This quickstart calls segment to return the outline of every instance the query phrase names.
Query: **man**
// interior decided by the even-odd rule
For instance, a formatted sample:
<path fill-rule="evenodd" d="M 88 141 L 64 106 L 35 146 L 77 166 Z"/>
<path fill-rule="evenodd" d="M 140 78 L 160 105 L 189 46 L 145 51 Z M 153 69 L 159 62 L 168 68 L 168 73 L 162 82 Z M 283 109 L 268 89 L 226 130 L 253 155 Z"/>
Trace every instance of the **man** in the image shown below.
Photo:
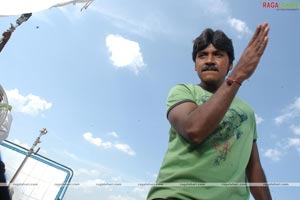
<path fill-rule="evenodd" d="M 167 117 L 171 125 L 169 145 L 157 179 L 158 185 L 150 189 L 147 200 L 161 200 L 165 199 L 172 200 L 242 200 L 249 199 L 250 191 L 255 199 L 270 200 L 271 196 L 268 187 L 262 183 L 266 183 L 265 175 L 260 162 L 256 140 L 256 125 L 254 112 L 245 102 L 235 97 L 243 82 L 253 74 L 267 45 L 269 28 L 268 24 L 264 23 L 258 26 L 253 36 L 238 62 L 233 70 L 234 51 L 231 40 L 221 31 L 208 29 L 204 30 L 201 35 L 194 40 L 193 51 L 193 59 L 195 63 L 195 69 L 201 81 L 200 85 L 186 84 L 180 84 L 171 89 L 167 101 Z M 232 183 L 240 186 L 225 186 L 221 183 Z M 261 183 L 255 186 L 248 187 L 247 183 Z M 208 184 L 201 187 L 201 183 Z M 230 75 L 226 78 L 230 70 Z"/>

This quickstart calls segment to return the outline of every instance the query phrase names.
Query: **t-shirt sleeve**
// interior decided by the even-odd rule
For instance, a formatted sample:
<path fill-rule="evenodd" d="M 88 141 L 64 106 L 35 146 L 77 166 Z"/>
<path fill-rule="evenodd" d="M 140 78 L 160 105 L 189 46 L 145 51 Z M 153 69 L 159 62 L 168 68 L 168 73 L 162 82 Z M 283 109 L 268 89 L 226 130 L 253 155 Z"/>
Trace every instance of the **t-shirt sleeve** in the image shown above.
<path fill-rule="evenodd" d="M 256 142 L 258 137 L 257 136 L 257 131 L 255 127 L 254 133 L 253 142 Z"/>
<path fill-rule="evenodd" d="M 253 142 L 257 142 L 256 141 L 258 137 L 257 133 L 256 118 L 256 117 L 253 111 L 252 113 L 253 123 L 252 121 L 253 125 L 253 128 L 254 126 L 253 130 L 254 134 L 253 132 Z"/>
<path fill-rule="evenodd" d="M 194 97 L 190 89 L 187 85 L 183 84 L 178 84 L 171 89 L 168 95 L 166 104 L 167 116 L 168 117 L 169 112 L 175 107 L 180 104 L 183 103 L 188 102 L 192 102 L 196 103 L 194 99 Z"/>

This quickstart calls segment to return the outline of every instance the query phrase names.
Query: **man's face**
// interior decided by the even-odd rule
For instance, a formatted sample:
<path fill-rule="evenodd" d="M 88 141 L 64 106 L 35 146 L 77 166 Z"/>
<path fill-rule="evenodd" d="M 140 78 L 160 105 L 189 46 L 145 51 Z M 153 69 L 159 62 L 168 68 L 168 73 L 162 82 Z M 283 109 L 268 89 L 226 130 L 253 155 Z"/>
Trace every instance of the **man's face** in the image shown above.
<path fill-rule="evenodd" d="M 228 55 L 225 51 L 221 51 L 217 49 L 211 44 L 202 50 L 197 53 L 195 63 L 195 70 L 196 70 L 201 81 L 201 86 L 205 88 L 208 88 L 216 90 L 223 82 L 224 81 L 228 71 L 232 69 L 232 64 L 229 64 L 229 59 Z"/>

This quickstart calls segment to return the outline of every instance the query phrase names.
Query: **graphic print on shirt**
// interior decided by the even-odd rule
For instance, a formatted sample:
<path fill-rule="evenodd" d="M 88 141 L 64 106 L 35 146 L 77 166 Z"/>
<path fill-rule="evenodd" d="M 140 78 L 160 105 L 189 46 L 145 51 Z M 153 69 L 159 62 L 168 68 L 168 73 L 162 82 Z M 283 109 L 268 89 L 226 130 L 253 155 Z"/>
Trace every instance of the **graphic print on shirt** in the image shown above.
<path fill-rule="evenodd" d="M 248 118 L 246 114 L 240 110 L 232 109 L 234 108 L 229 108 L 223 119 L 214 132 L 208 139 L 209 143 L 218 153 L 217 157 L 214 160 L 214 161 L 213 165 L 218 166 L 222 163 L 221 162 L 226 160 L 226 157 L 230 151 L 231 144 L 230 139 L 235 136 L 237 141 L 238 140 L 242 137 L 243 133 L 238 128 L 241 126 L 242 122 L 246 121 Z M 201 100 L 200 98 L 201 103 L 204 103 L 211 97 L 207 96 L 202 96 Z"/>
<path fill-rule="evenodd" d="M 241 125 L 242 123 L 248 119 L 247 115 L 240 111 L 230 108 L 227 112 L 223 120 L 218 127 L 215 132 L 210 138 L 210 144 L 214 149 L 218 151 L 218 155 L 215 159 L 213 164 L 217 166 L 220 165 L 221 162 L 226 160 L 226 157 L 230 151 L 231 143 L 230 139 L 235 136 L 237 141 L 242 137 L 243 133 L 238 129 Z"/>

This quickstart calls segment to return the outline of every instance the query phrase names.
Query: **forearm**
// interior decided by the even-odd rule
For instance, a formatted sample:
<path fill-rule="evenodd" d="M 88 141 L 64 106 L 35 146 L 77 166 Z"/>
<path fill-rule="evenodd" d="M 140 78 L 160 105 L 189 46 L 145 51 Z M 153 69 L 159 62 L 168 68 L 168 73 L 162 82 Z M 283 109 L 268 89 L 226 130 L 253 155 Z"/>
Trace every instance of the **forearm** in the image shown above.
<path fill-rule="evenodd" d="M 184 131 L 189 134 L 190 138 L 197 143 L 201 143 L 206 138 L 215 130 L 227 111 L 235 96 L 240 86 L 236 83 L 231 84 L 233 85 L 228 85 L 225 81 L 212 96 L 208 101 L 203 104 L 199 106 L 189 114 L 185 123 L 185 127 Z"/>
<path fill-rule="evenodd" d="M 272 199 L 270 191 L 268 186 L 266 177 L 264 172 L 262 168 L 260 167 L 256 167 L 258 168 L 254 170 L 249 169 L 247 170 L 247 174 L 248 180 L 250 184 L 250 189 L 251 193 L 255 200 L 270 200 Z M 251 183 L 258 183 L 258 185 L 255 185 L 251 186 Z"/>

